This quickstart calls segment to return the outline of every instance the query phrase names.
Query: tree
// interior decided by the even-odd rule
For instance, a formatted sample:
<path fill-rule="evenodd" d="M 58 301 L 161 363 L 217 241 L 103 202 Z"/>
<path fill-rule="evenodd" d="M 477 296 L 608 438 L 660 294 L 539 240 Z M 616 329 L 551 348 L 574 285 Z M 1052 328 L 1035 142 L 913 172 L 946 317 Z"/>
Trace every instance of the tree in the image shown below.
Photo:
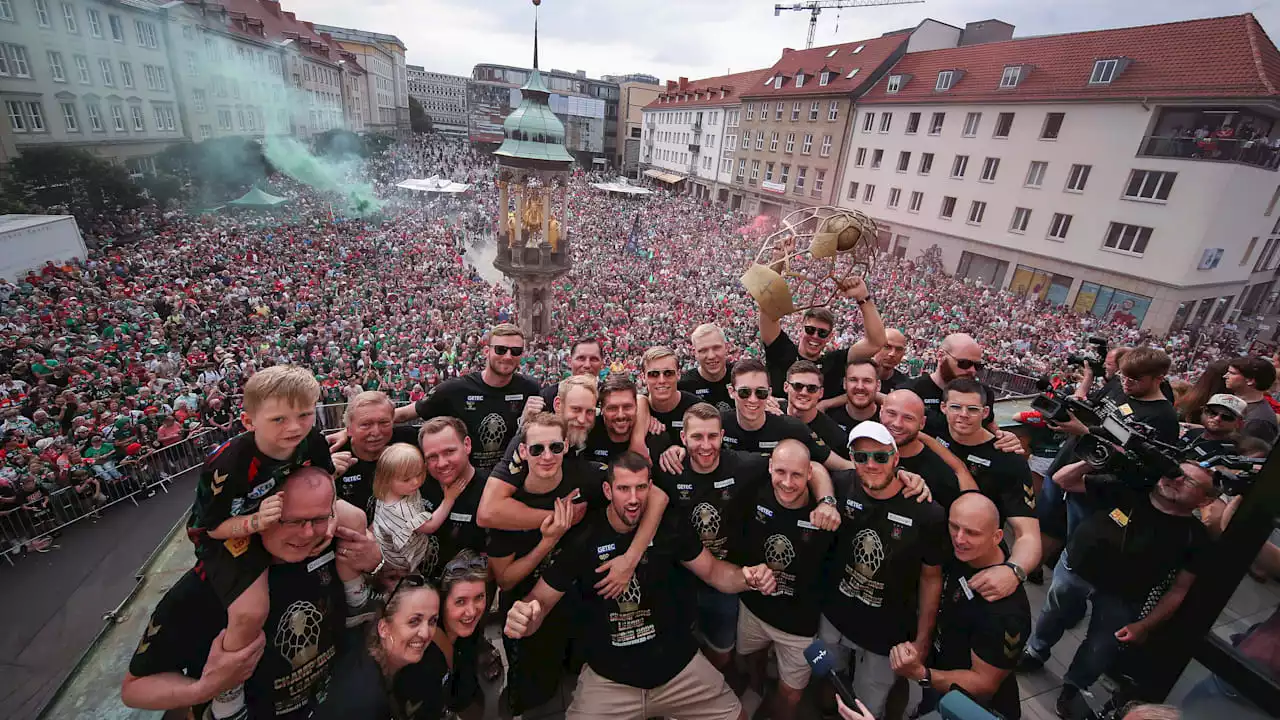
<path fill-rule="evenodd" d="M 344 129 L 332 129 L 319 134 L 313 140 L 314 151 L 317 155 L 338 158 L 350 155 L 366 157 L 366 150 L 364 142 L 359 135 Z"/>
<path fill-rule="evenodd" d="M 156 157 L 157 168 L 161 173 L 173 176 L 183 185 L 188 185 L 199 200 L 206 203 L 218 202 L 240 194 L 248 187 L 274 174 L 274 170 L 264 156 L 260 143 L 255 139 L 244 136 L 226 136 L 195 143 L 184 143 L 171 146 Z"/>
<path fill-rule="evenodd" d="M 430 117 L 426 112 L 423 106 L 417 99 L 410 97 L 409 104 L 411 127 L 412 132 L 416 134 L 424 134 L 433 132 L 433 124 Z"/>
<path fill-rule="evenodd" d="M 123 209 L 134 209 L 145 204 L 139 188 L 131 179 L 125 168 L 81 149 L 53 146 L 27 148 L 8 165 L 12 180 L 12 195 L 29 205 L 44 209 L 60 207 L 79 215 L 91 216 Z"/>

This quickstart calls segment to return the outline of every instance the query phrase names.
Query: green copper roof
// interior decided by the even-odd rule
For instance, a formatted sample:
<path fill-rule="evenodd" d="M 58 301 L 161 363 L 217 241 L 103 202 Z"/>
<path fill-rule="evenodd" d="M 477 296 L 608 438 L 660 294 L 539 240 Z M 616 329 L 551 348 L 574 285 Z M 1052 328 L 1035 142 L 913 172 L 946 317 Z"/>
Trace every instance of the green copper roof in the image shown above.
<path fill-rule="evenodd" d="M 520 104 L 504 121 L 505 140 L 495 154 L 499 156 L 557 162 L 571 163 L 573 158 L 564 147 L 565 130 L 562 123 L 551 110 L 548 103 L 550 93 L 543 82 L 539 70 L 535 67 L 526 83 L 521 89 L 522 99 Z"/>

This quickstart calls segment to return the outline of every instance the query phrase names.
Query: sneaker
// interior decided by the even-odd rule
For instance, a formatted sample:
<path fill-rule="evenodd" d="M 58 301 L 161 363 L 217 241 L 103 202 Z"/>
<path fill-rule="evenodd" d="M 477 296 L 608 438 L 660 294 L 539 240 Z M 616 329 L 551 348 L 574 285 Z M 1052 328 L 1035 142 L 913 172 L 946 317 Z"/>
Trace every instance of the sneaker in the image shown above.
<path fill-rule="evenodd" d="M 1060 693 L 1055 702 L 1055 711 L 1059 718 L 1066 720 L 1072 720 L 1076 717 L 1075 710 L 1081 698 L 1081 693 L 1079 689 L 1069 684 L 1064 684 Z"/>
<path fill-rule="evenodd" d="M 1020 673 L 1028 673 L 1040 671 L 1045 666 L 1045 661 L 1032 653 L 1029 648 L 1024 650 L 1015 668 L 1015 672 Z"/>

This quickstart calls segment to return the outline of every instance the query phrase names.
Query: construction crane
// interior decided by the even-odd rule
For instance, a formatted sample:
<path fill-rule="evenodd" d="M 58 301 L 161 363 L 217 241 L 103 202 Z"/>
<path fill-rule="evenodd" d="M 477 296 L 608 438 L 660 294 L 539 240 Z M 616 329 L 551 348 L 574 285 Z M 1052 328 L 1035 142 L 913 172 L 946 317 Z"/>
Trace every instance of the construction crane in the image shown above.
<path fill-rule="evenodd" d="M 810 18 L 805 49 L 813 48 L 818 18 L 823 9 L 838 9 L 850 7 L 867 7 L 923 3 L 926 0 L 808 0 L 810 1 L 787 5 L 775 4 L 775 17 L 780 16 L 781 11 L 810 11 Z"/>

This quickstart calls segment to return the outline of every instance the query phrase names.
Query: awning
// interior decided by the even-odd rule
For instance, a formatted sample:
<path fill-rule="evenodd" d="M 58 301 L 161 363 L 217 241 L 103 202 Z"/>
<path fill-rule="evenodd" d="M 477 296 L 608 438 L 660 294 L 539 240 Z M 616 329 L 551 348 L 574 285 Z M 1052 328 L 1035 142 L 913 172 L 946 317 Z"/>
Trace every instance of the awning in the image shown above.
<path fill-rule="evenodd" d="M 599 183 L 593 183 L 591 187 L 604 191 L 614 193 L 620 193 L 628 195 L 650 195 L 654 191 L 628 183 L 624 177 L 614 181 Z"/>
<path fill-rule="evenodd" d="M 425 179 L 409 178 L 397 184 L 396 187 L 420 192 L 441 193 L 461 193 L 469 189 L 470 185 L 435 176 Z"/>
<path fill-rule="evenodd" d="M 673 184 L 687 179 L 680 175 L 670 173 L 666 173 L 659 170 L 651 169 L 644 171 L 644 175 L 659 181 Z"/>

